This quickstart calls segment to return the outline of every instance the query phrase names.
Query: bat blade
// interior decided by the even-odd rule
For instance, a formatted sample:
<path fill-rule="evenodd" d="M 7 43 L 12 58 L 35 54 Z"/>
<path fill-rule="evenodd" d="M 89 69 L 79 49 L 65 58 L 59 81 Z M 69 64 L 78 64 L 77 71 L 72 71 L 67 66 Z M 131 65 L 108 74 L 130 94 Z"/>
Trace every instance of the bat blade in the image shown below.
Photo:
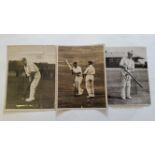
<path fill-rule="evenodd" d="M 138 86 L 139 84 L 139 87 L 143 88 L 143 87 L 139 81 L 129 72 L 125 69 L 126 73 L 128 73 L 129 76 L 135 81 Z"/>

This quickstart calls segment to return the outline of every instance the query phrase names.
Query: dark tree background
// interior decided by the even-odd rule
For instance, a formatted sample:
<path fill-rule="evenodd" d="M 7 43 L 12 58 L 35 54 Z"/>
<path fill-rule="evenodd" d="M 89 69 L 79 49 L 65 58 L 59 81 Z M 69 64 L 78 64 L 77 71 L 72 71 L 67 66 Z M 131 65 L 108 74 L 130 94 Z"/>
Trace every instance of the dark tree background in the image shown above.
<path fill-rule="evenodd" d="M 50 79 L 48 80 L 55 78 L 55 74 L 52 74 L 55 72 L 53 72 L 55 69 L 55 65 L 46 63 L 35 63 L 38 67 L 40 71 L 42 78 L 43 79 L 48 79 L 46 80 Z M 21 61 L 9 61 L 9 72 L 14 72 L 16 77 L 22 76 L 24 72 L 24 69 L 20 62 Z"/>

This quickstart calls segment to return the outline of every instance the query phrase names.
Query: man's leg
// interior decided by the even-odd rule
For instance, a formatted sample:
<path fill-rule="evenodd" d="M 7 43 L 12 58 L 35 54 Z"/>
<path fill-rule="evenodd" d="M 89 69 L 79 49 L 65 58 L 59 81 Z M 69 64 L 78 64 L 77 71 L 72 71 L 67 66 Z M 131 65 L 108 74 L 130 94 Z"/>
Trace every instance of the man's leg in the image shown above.
<path fill-rule="evenodd" d="M 81 76 L 78 81 L 78 94 L 81 95 L 82 95 L 84 90 L 81 88 L 81 84 L 83 79 Z"/>
<path fill-rule="evenodd" d="M 76 78 L 74 85 L 75 83 L 75 87 L 74 94 L 77 95 L 78 93 L 78 82 Z"/>
<path fill-rule="evenodd" d="M 89 98 L 91 95 L 90 80 L 86 77 L 86 88 L 88 95 Z"/>
<path fill-rule="evenodd" d="M 36 99 L 35 98 L 36 89 L 39 83 L 41 76 L 37 76 L 39 77 L 35 77 L 32 82 L 30 88 L 30 92 L 28 100 L 27 98 L 26 101 L 29 102 L 30 102 Z"/>
<path fill-rule="evenodd" d="M 35 79 L 34 79 L 31 84 L 30 89 L 29 98 L 26 99 L 26 102 L 30 102 L 35 100 L 35 89 L 36 91 L 35 84 Z"/>
<path fill-rule="evenodd" d="M 129 99 L 133 98 L 131 96 L 131 80 L 130 78 L 127 82 L 127 98 Z"/>
<path fill-rule="evenodd" d="M 30 93 L 30 97 L 28 98 L 35 100 L 35 96 L 36 88 L 36 80 L 33 80 L 32 84 L 31 82 Z"/>
<path fill-rule="evenodd" d="M 94 84 L 94 80 L 93 79 L 89 82 L 91 82 L 91 96 L 94 97 L 95 97 Z"/>
<path fill-rule="evenodd" d="M 122 79 L 121 86 L 121 98 L 125 100 L 126 98 L 126 81 L 123 77 Z"/>
<path fill-rule="evenodd" d="M 89 82 L 88 88 L 89 94 L 88 92 L 88 97 L 95 97 L 94 92 L 94 83 L 92 82 L 95 82 L 91 79 L 89 79 L 88 84 Z"/>

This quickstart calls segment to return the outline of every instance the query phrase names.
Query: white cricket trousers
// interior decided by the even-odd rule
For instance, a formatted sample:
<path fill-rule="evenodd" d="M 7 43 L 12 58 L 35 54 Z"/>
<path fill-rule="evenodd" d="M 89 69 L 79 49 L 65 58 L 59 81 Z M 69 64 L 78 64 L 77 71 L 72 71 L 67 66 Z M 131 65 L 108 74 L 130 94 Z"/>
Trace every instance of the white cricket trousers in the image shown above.
<path fill-rule="evenodd" d="M 83 78 L 82 76 L 76 76 L 75 79 L 75 88 L 78 90 L 78 94 L 81 94 L 83 92 L 83 88 L 82 90 L 81 85 Z"/>
<path fill-rule="evenodd" d="M 41 75 L 39 71 L 35 73 L 34 78 L 32 82 L 30 87 L 30 91 L 29 98 L 31 99 L 35 99 L 35 97 L 36 89 L 38 85 L 41 78 Z"/>
<path fill-rule="evenodd" d="M 86 88 L 88 95 L 89 97 L 90 95 L 90 97 L 95 95 L 94 88 L 94 75 L 86 75 L 86 82 L 85 80 L 86 84 Z"/>
<path fill-rule="evenodd" d="M 121 88 L 121 97 L 124 98 L 128 97 L 129 99 L 131 96 L 131 77 L 128 75 L 122 75 Z"/>

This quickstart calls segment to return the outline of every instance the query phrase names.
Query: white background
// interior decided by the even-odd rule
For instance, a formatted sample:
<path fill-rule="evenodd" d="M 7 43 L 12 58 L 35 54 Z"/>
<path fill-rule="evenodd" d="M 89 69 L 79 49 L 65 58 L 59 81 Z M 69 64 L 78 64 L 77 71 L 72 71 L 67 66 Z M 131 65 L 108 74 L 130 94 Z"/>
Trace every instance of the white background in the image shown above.
<path fill-rule="evenodd" d="M 149 33 L 151 34 L 155 33 L 155 22 L 154 17 L 155 13 L 154 4 L 154 0 L 88 0 L 20 0 L 0 0 L 0 33 L 17 34 L 47 34 L 77 34 L 111 34 L 145 34 Z M 51 122 L 0 122 L 0 138 L 1 154 L 9 155 L 12 154 L 20 155 L 35 154 L 40 155 L 44 154 L 49 155 L 53 154 L 60 155 L 74 155 L 85 154 L 92 155 L 118 155 L 116 154 L 122 155 L 126 154 L 129 155 L 134 154 L 147 155 L 145 154 L 154 155 L 155 153 L 154 145 L 155 133 L 155 123 L 151 122 Z M 154 62 L 149 62 L 152 69 L 154 68 Z M 10 119 L 14 119 L 14 115 L 10 115 Z M 0 56 L 1 60 L 6 58 Z M 151 86 L 152 91 L 155 86 Z M 50 111 L 51 116 L 50 121 L 53 116 Z M 28 118 L 32 120 L 32 115 Z M 150 57 L 153 57 L 153 51 Z M 151 44 L 155 44 L 153 40 Z M 44 113 L 43 116 L 47 117 Z M 21 114 L 19 114 L 21 119 Z"/>
<path fill-rule="evenodd" d="M 34 45 L 38 44 L 67 45 L 87 45 L 104 43 L 107 47 L 114 46 L 143 46 L 147 47 L 149 68 L 149 74 L 150 86 L 151 94 L 155 94 L 155 67 L 154 69 L 155 63 L 155 48 L 154 43 L 155 39 L 155 35 L 7 35 L 3 36 L 0 36 L 0 46 L 1 54 L 0 61 L 1 59 L 0 69 L 2 74 L 1 77 L 1 87 L 3 90 L 1 93 L 1 99 L 2 101 L 0 107 L 1 112 L 0 115 L 0 119 L 5 120 L 155 120 L 155 106 L 154 102 L 155 100 L 155 96 L 151 95 L 151 101 L 152 101 L 151 105 L 147 106 L 110 106 L 104 110 L 72 110 L 62 111 L 57 112 L 50 110 L 46 111 L 24 112 L 3 112 L 5 103 L 6 81 L 7 70 L 6 65 L 7 67 L 6 46 L 9 45 L 21 45 L 30 44 Z"/>

